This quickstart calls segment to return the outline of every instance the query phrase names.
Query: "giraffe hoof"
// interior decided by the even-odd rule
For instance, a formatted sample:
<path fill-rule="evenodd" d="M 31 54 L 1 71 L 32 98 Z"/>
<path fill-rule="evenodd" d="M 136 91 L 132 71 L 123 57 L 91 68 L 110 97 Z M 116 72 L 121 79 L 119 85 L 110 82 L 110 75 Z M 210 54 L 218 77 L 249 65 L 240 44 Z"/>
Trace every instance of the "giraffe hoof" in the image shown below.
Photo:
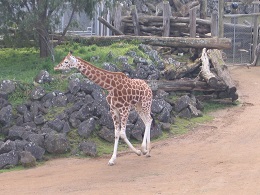
<path fill-rule="evenodd" d="M 142 149 L 142 154 L 145 155 L 146 155 L 148 151 L 146 149 Z"/>
<path fill-rule="evenodd" d="M 150 153 L 148 153 L 145 155 L 147 158 L 151 157 Z"/>
<path fill-rule="evenodd" d="M 139 150 L 137 150 L 136 154 L 139 156 L 141 156 L 142 152 Z"/>
<path fill-rule="evenodd" d="M 116 164 L 115 163 L 113 160 L 109 160 L 108 165 L 108 166 L 112 166 Z"/>

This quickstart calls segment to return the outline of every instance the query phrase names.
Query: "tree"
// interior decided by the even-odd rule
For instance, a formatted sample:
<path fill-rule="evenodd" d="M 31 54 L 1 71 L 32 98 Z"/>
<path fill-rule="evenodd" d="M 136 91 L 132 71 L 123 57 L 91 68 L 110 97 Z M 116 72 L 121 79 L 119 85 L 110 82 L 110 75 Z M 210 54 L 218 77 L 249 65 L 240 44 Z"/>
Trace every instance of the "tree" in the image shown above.
<path fill-rule="evenodd" d="M 70 19 L 67 25 L 62 33 L 61 40 L 68 30 L 71 24 L 73 16 L 77 12 L 84 12 L 91 17 L 94 11 L 95 6 L 100 0 L 36 0 L 0 0 L 0 33 L 4 34 L 4 38 L 8 41 L 14 46 L 18 46 L 23 42 L 30 43 L 29 39 L 30 40 L 35 40 L 40 49 L 40 57 L 47 57 L 50 55 L 54 60 L 53 46 L 50 40 L 50 33 L 54 32 L 55 26 L 59 25 L 61 14 L 67 9 L 71 9 L 71 14 Z"/>

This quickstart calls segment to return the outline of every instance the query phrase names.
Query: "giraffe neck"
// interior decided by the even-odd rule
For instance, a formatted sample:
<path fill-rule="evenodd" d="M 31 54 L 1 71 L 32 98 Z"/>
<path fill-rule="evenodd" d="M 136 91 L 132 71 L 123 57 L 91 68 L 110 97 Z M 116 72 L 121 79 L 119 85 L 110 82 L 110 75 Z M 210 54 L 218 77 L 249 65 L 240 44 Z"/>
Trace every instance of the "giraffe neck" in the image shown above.
<path fill-rule="evenodd" d="M 124 73 L 116 72 L 112 72 L 98 68 L 99 67 L 96 67 L 90 63 L 83 60 L 79 58 L 77 58 L 78 63 L 77 65 L 77 69 L 83 74 L 95 83 L 101 87 L 107 90 L 111 90 L 116 87 L 116 82 L 114 82 L 120 80 L 127 78 L 125 74 Z"/>

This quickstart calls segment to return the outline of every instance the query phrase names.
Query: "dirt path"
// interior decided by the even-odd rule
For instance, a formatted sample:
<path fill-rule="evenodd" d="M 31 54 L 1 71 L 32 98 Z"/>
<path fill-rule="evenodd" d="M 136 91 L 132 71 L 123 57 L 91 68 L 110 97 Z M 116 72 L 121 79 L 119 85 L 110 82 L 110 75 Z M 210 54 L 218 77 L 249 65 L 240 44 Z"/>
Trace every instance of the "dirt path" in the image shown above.
<path fill-rule="evenodd" d="M 253 67 L 249 69 L 242 67 L 232 68 L 232 73 L 234 80 L 238 81 L 239 91 L 242 105 L 235 108 L 219 111 L 215 114 L 215 120 L 207 124 L 202 125 L 188 134 L 182 137 L 169 139 L 161 142 L 153 143 L 152 158 L 139 157 L 134 154 L 129 154 L 118 157 L 116 166 L 110 167 L 106 165 L 109 158 L 89 159 L 62 159 L 49 161 L 45 165 L 31 169 L 0 174 L 0 194 L 17 194 L 15 195 L 48 194 L 54 195 L 63 194 L 131 194 L 192 194 L 225 195 L 242 194 L 249 195 L 260 194 L 260 103 L 260 67 Z"/>

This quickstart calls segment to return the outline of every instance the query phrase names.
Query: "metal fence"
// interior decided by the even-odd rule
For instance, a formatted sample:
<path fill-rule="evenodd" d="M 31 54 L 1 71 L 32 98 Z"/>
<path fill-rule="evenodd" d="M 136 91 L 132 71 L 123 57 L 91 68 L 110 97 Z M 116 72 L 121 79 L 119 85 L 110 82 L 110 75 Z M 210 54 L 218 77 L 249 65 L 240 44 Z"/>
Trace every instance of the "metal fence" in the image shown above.
<path fill-rule="evenodd" d="M 253 36 L 253 32 L 254 26 L 253 17 L 247 16 L 249 17 L 235 17 L 225 18 L 224 33 L 224 37 L 229 38 L 232 40 L 232 49 L 228 50 L 223 50 L 226 54 L 227 59 L 225 60 L 229 63 L 243 64 L 244 63 L 250 63 L 252 59 Z"/>

